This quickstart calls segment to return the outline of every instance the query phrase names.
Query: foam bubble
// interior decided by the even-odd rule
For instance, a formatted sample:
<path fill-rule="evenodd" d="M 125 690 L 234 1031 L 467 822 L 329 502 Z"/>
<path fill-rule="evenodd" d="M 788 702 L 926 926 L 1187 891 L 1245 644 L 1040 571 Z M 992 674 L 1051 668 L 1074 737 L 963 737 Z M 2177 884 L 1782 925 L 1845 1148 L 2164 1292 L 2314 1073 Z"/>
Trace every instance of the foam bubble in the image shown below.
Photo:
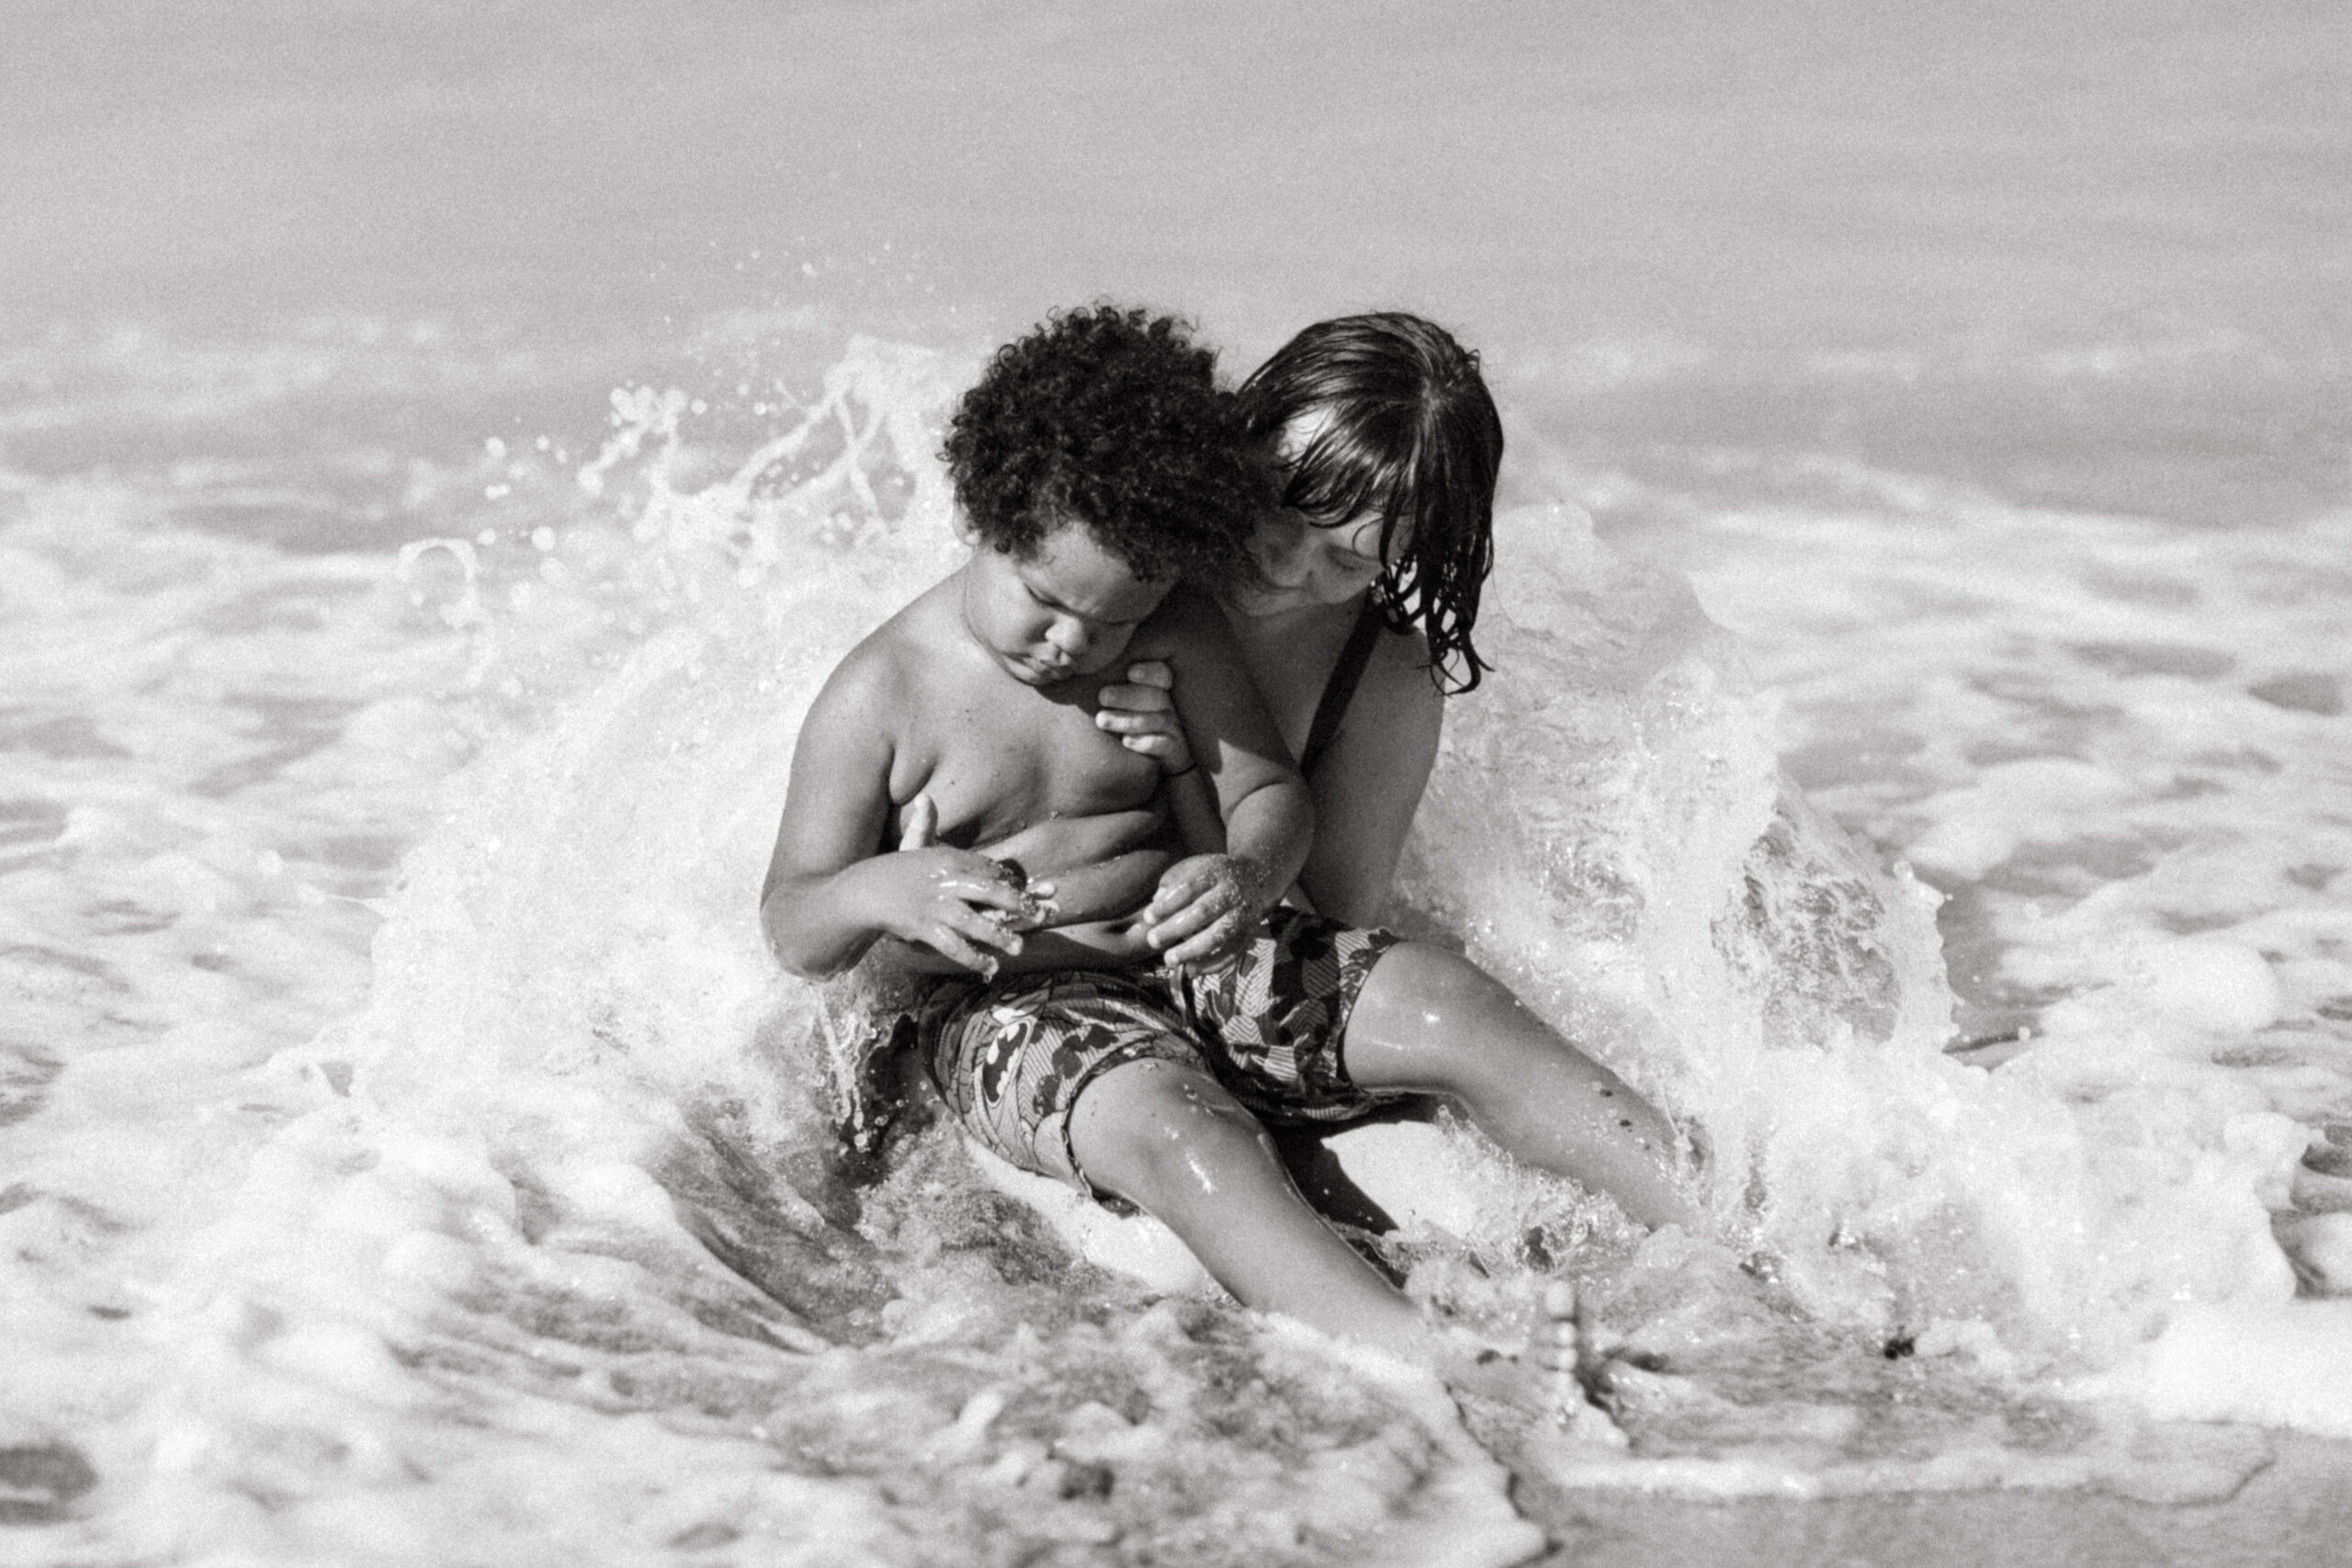
<path fill-rule="evenodd" d="M 2352 1437 L 2352 1303 L 2301 1302 L 2266 1306 L 2191 1306 L 2178 1313 L 2145 1353 L 2143 1365 L 2115 1382 L 2163 1418 L 2289 1427 L 2338 1438 Z"/>

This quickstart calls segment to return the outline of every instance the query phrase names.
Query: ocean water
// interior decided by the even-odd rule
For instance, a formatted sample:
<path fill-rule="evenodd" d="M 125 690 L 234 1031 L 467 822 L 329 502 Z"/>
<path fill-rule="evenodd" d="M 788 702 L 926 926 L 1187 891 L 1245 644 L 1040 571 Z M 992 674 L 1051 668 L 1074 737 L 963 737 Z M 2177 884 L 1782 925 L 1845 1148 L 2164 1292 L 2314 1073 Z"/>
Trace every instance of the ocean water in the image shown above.
<path fill-rule="evenodd" d="M 2352 1509 L 2352 47 L 2329 7 L 1369 7 L 1076 8 L 250 5 L 34 7 L 0 71 L 0 1562 L 1479 1563 L 1823 1556 L 1951 1563 L 2028 1538 L 2061 1560 L 2311 1557 Z M 1383 1155 L 1428 1198 L 1381 1248 L 1431 1312 L 1510 1344 L 1550 1278 L 1574 1278 L 1627 1352 L 1620 1448 L 1576 1444 L 1201 1292 L 1163 1292 L 1085 1259 L 923 1116 L 876 1168 L 844 1160 L 831 1135 L 851 996 L 783 979 L 760 948 L 753 905 L 799 714 L 836 657 L 953 561 L 937 428 L 989 346 L 1056 305 L 1107 294 L 1188 310 L 1236 374 L 1305 321 L 1376 304 L 1422 309 L 1481 346 L 1510 431 L 1487 686 L 1458 703 L 1400 884 L 1400 921 L 1464 947 L 1714 1141 L 1722 1163 L 1710 1233 L 1639 1237 L 1602 1201 L 1512 1168 L 1447 1123 L 1393 1135 Z"/>

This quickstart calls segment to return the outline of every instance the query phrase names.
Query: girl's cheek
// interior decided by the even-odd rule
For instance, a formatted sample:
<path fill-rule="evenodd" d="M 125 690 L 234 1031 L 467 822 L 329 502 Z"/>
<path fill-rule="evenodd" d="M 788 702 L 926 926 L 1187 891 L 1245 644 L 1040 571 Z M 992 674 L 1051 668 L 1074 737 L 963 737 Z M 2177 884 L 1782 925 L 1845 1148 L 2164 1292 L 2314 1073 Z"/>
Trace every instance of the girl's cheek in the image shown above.
<path fill-rule="evenodd" d="M 1251 540 L 1251 551 L 1261 572 L 1268 577 L 1287 583 L 1295 579 L 1300 572 L 1302 553 L 1306 543 L 1304 525 L 1271 521 L 1261 525 Z"/>
<path fill-rule="evenodd" d="M 1326 553 L 1318 563 L 1317 581 L 1323 592 L 1335 600 L 1349 597 L 1366 589 L 1378 578 L 1380 571 L 1377 563 L 1369 561 L 1351 551 L 1334 549 Z"/>

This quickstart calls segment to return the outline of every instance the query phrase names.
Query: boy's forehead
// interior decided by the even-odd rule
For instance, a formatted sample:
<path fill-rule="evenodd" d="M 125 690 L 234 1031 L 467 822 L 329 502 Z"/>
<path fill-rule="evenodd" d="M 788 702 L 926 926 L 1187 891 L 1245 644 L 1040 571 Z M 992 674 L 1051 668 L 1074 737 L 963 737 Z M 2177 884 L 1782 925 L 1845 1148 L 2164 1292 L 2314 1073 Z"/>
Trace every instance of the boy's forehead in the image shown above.
<path fill-rule="evenodd" d="M 1049 524 L 1033 554 L 1016 563 L 1021 575 L 1035 588 L 1043 589 L 1066 607 L 1111 618 L 1134 618 L 1155 608 L 1174 586 L 1172 579 L 1142 578 L 1120 554 L 1103 545 L 1090 525 L 1077 518 L 1065 518 Z"/>

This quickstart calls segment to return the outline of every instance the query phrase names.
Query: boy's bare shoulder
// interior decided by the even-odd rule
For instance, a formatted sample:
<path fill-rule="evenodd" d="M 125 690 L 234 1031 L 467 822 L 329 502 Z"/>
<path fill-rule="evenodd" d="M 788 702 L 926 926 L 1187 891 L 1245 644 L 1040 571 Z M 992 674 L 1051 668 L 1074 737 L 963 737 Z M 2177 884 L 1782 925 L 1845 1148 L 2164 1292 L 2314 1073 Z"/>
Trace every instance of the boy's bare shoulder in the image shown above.
<path fill-rule="evenodd" d="M 953 652 L 940 612 L 940 596 L 935 589 L 909 603 L 854 646 L 832 671 L 816 700 L 818 709 L 843 718 L 854 717 L 880 724 L 912 712 L 915 699 L 935 680 L 944 654 Z"/>

